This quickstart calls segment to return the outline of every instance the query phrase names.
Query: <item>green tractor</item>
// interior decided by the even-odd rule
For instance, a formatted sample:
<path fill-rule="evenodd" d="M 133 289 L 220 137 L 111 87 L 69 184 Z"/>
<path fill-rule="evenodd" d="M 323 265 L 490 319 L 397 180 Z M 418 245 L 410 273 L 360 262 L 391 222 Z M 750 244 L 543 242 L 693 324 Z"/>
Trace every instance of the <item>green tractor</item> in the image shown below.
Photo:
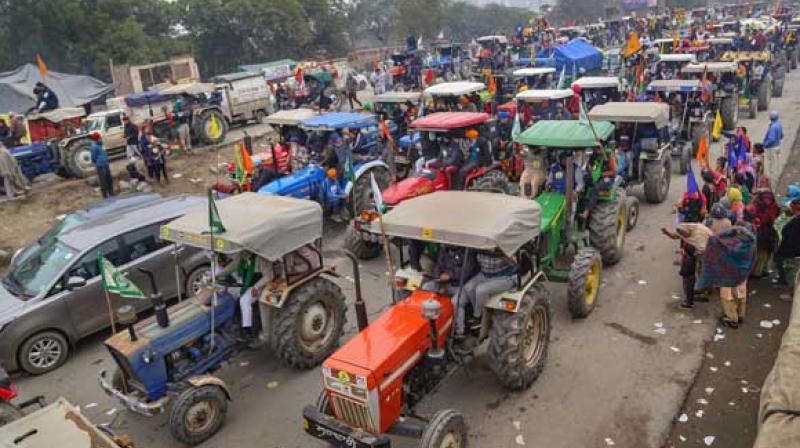
<path fill-rule="evenodd" d="M 622 260 L 628 217 L 629 204 L 623 188 L 616 182 L 601 182 L 601 164 L 597 163 L 590 173 L 583 174 L 589 155 L 598 144 L 605 146 L 613 134 L 615 128 L 611 123 L 599 121 L 589 125 L 576 120 L 554 121 L 544 121 L 538 122 L 517 137 L 515 142 L 529 147 L 532 152 L 543 153 L 548 162 L 557 163 L 557 154 L 566 169 L 552 177 L 564 179 L 556 185 L 551 181 L 535 199 L 541 207 L 541 229 L 538 259 L 541 268 L 551 281 L 568 283 L 568 304 L 571 315 L 577 318 L 587 317 L 594 308 L 600 285 L 601 274 L 603 265 L 612 265 Z M 586 178 L 584 189 L 575 189 L 577 176 Z M 594 194 L 597 201 L 595 206 L 587 210 L 588 205 Z"/>

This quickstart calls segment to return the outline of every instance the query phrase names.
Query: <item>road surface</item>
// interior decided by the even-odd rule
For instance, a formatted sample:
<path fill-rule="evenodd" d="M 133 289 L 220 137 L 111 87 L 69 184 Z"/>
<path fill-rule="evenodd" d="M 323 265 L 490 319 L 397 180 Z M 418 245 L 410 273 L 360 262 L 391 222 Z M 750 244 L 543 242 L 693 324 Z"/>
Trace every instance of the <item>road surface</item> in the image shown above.
<path fill-rule="evenodd" d="M 714 335 L 718 304 L 700 304 L 690 312 L 678 309 L 680 282 L 676 265 L 676 243 L 660 235 L 659 228 L 673 224 L 672 205 L 685 189 L 686 177 L 673 173 L 669 199 L 658 206 L 642 203 L 640 224 L 628 234 L 624 259 L 616 266 L 605 269 L 597 307 L 587 319 L 573 321 L 568 314 L 563 285 L 550 284 L 555 320 L 549 356 L 543 375 L 526 391 L 511 394 L 500 387 L 481 356 L 449 379 L 440 390 L 422 403 L 421 412 L 429 414 L 444 407 L 464 411 L 469 425 L 470 442 L 473 447 L 511 447 L 522 446 L 556 448 L 599 447 L 611 446 L 645 448 L 661 447 L 702 362 L 704 347 Z M 233 396 L 226 423 L 219 434 L 200 446 L 208 448 L 221 447 L 307 448 L 323 446 L 303 434 L 300 421 L 301 407 L 314 402 L 320 389 L 320 370 L 298 371 L 284 367 L 264 350 L 240 356 L 219 373 L 232 386 Z M 138 446 L 168 448 L 181 446 L 170 438 L 166 417 L 144 418 L 130 414 L 102 393 L 95 379 L 99 369 L 113 366 L 101 343 L 107 333 L 84 340 L 64 367 L 44 376 L 16 378 L 22 398 L 41 393 L 52 400 L 61 395 L 79 405 L 96 424 L 114 420 L 114 428 L 135 438 Z M 373 318 L 390 303 L 383 258 L 363 263 L 362 276 L 369 314 Z M 800 72 L 792 72 L 785 83 L 784 98 L 773 100 L 773 108 L 781 113 L 788 141 L 796 135 L 798 120 L 797 113 Z M 326 231 L 327 260 L 336 262 L 349 274 L 349 265 L 338 256 L 345 226 L 331 224 Z M 762 111 L 757 120 L 742 120 L 755 143 L 764 135 L 768 115 Z M 353 336 L 355 321 L 351 306 L 354 295 L 352 282 L 343 279 L 340 283 L 349 298 L 349 322 L 345 340 Z M 418 446 L 412 441 L 398 439 L 396 447 L 409 448 Z M 719 153 L 720 143 L 713 145 L 713 156 Z M 658 327 L 666 329 L 665 335 L 655 331 Z"/>

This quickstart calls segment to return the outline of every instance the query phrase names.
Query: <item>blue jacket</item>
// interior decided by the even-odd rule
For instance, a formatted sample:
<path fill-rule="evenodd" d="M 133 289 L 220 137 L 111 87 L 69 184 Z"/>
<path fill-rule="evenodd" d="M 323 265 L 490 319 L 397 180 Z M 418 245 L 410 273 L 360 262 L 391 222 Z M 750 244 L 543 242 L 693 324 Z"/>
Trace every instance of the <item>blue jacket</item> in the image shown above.
<path fill-rule="evenodd" d="M 777 120 L 771 122 L 765 136 L 763 140 L 763 144 L 765 149 L 775 148 L 780 145 L 783 137 L 783 132 L 781 123 Z"/>
<path fill-rule="evenodd" d="M 108 156 L 102 145 L 101 141 L 93 141 L 90 146 L 91 162 L 97 167 L 109 167 L 109 161 Z"/>

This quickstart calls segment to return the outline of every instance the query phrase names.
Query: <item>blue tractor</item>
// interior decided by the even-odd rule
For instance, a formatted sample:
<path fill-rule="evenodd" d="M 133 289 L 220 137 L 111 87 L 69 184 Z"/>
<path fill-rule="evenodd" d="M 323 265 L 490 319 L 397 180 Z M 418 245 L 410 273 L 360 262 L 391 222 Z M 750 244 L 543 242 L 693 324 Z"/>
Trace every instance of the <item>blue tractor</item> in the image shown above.
<path fill-rule="evenodd" d="M 428 66 L 436 71 L 436 77 L 441 78 L 449 82 L 468 78 L 470 73 L 469 59 L 464 45 L 460 43 L 450 42 L 437 42 L 432 45 L 430 58 L 428 61 Z"/>
<path fill-rule="evenodd" d="M 116 322 L 126 330 L 115 334 L 104 342 L 117 366 L 115 373 L 100 371 L 100 384 L 103 390 L 132 412 L 146 416 L 168 413 L 171 434 L 176 440 L 189 445 L 198 444 L 213 436 L 222 427 L 231 395 L 229 386 L 213 373 L 241 350 L 256 345 L 267 345 L 287 366 L 305 369 L 318 365 L 338 347 L 346 320 L 345 296 L 332 278 L 339 277 L 335 269 L 324 265 L 321 248 L 322 212 L 319 204 L 309 201 L 246 192 L 217 201 L 218 217 L 224 228 L 210 232 L 208 209 L 201 208 L 161 227 L 161 238 L 184 247 L 205 248 L 218 270 L 212 270 L 212 277 L 196 296 L 167 307 L 152 278 L 154 316 L 137 323 L 135 308 L 121 305 L 116 312 Z M 257 340 L 243 340 L 239 296 L 247 294 L 252 300 L 253 329 L 259 331 Z M 225 259 L 233 267 L 246 266 L 256 284 L 246 291 L 224 274 Z M 112 275 L 112 281 L 125 277 Z"/>
<path fill-rule="evenodd" d="M 312 161 L 305 168 L 275 180 L 262 187 L 258 192 L 262 194 L 285 196 L 314 200 L 321 204 L 326 213 L 335 217 L 339 216 L 339 212 L 348 212 L 351 218 L 366 208 L 370 200 L 371 190 L 371 179 L 373 175 L 381 191 L 391 184 L 391 176 L 389 167 L 381 158 L 381 146 L 378 141 L 380 137 L 380 124 L 375 115 L 349 112 L 331 112 L 300 121 L 299 127 L 307 132 L 306 146 L 312 154 Z M 334 179 L 328 176 L 327 167 L 318 165 L 331 134 L 346 131 L 358 131 L 361 135 L 359 144 L 353 150 L 353 173 L 355 181 L 351 181 L 345 173 L 338 173 Z M 397 127 L 392 123 L 388 123 L 390 133 Z"/>

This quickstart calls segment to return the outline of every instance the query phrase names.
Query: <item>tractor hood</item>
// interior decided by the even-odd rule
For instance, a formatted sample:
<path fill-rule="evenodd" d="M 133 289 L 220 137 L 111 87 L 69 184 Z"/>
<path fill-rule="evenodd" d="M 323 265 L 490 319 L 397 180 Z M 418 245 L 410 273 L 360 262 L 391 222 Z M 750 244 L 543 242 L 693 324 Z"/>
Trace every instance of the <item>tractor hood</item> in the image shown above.
<path fill-rule="evenodd" d="M 314 198 L 316 190 L 312 185 L 322 181 L 324 174 L 323 170 L 319 167 L 311 165 L 306 167 L 301 170 L 275 180 L 259 189 L 258 193 L 301 198 Z"/>
<path fill-rule="evenodd" d="M 405 200 L 432 192 L 435 188 L 434 183 L 436 178 L 436 174 L 432 172 L 426 172 L 420 175 L 407 178 L 390 186 L 382 192 L 381 196 L 385 204 L 389 206 L 394 206 Z"/>
<path fill-rule="evenodd" d="M 554 223 L 558 221 L 564 212 L 566 200 L 564 195 L 560 193 L 550 192 L 544 192 L 534 199 L 540 205 L 541 213 L 541 232 L 546 233 L 550 231 Z"/>

